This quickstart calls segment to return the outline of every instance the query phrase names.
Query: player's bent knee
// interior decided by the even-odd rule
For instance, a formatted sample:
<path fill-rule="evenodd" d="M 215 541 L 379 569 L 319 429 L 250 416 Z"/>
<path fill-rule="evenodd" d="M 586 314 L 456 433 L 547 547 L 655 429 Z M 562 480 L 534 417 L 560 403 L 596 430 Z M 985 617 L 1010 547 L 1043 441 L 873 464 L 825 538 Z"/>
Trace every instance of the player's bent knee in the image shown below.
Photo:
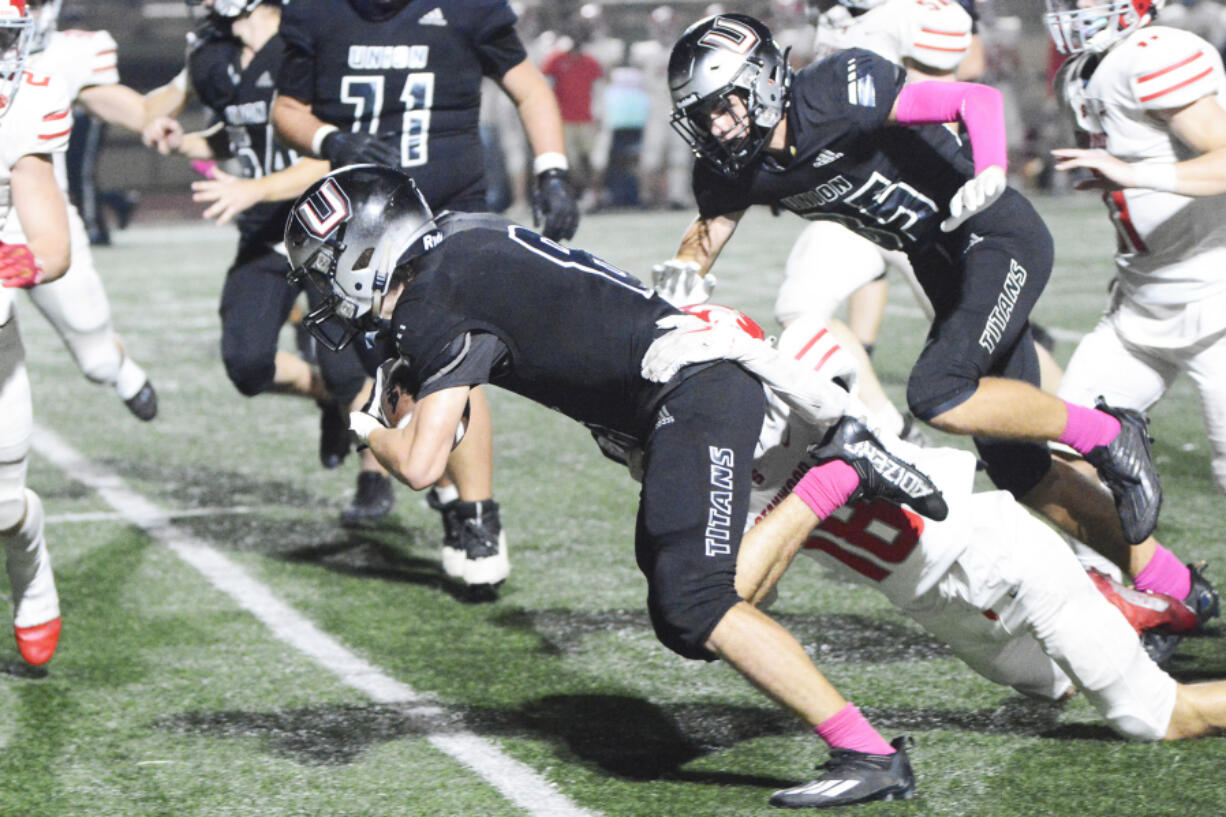
<path fill-rule="evenodd" d="M 687 659 L 712 661 L 719 657 L 705 646 L 711 633 L 731 608 L 742 600 L 729 587 L 727 592 L 700 599 L 663 601 L 651 594 L 648 605 L 651 621 L 658 640 L 669 649 Z"/>
<path fill-rule="evenodd" d="M 223 355 L 223 360 L 228 377 L 239 392 L 245 396 L 255 396 L 266 391 L 273 385 L 276 371 L 274 359 L 265 360 L 245 355 Z"/>
<path fill-rule="evenodd" d="M 1007 491 L 1020 501 L 1030 493 L 1046 476 L 1051 467 L 1051 453 L 1045 445 L 1027 442 L 986 440 L 977 438 L 976 440 L 990 480 L 998 489 Z"/>
<path fill-rule="evenodd" d="M 10 532 L 20 526 L 25 516 L 26 504 L 24 492 L 20 490 L 13 494 L 6 494 L 0 497 L 0 533 Z"/>

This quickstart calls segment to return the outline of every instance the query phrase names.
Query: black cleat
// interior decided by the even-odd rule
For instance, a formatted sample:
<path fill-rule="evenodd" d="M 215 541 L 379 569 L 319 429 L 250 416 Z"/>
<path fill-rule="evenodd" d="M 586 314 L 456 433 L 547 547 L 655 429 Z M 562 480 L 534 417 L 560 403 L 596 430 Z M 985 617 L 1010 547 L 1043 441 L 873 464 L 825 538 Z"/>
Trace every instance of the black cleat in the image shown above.
<path fill-rule="evenodd" d="M 1169 662 L 1174 655 L 1178 646 L 1182 639 L 1182 635 L 1155 630 L 1147 630 L 1140 635 L 1141 644 L 1147 655 L 1161 668 L 1166 669 Z"/>
<path fill-rule="evenodd" d="M 350 451 L 351 439 L 347 414 L 334 401 L 316 401 L 320 409 L 320 428 L 319 451 L 320 462 L 325 469 L 333 469 L 340 466 Z"/>
<path fill-rule="evenodd" d="M 1183 602 L 1196 614 L 1199 624 L 1197 630 L 1203 630 L 1204 625 L 1211 619 L 1219 617 L 1220 613 L 1220 600 L 1219 593 L 1200 571 L 1204 570 L 1206 566 L 1205 561 L 1194 564 L 1188 564 L 1191 580 L 1191 588 Z"/>
<path fill-rule="evenodd" d="M 501 584 L 509 575 L 510 567 L 505 534 L 501 527 L 498 503 L 491 499 L 477 502 L 456 501 L 453 505 L 456 519 L 459 523 L 459 544 L 465 558 L 461 578 L 468 587 L 488 586 L 492 588 Z"/>
<path fill-rule="evenodd" d="M 848 502 L 880 498 L 895 504 L 908 504 L 921 514 L 937 521 L 945 519 L 948 514 L 948 507 L 941 492 L 923 472 L 886 451 L 879 440 L 863 422 L 853 417 L 845 416 L 831 431 L 823 442 L 808 449 L 810 455 L 821 460 L 839 459 L 853 467 L 860 478 L 859 485 Z"/>
<path fill-rule="evenodd" d="M 871 754 L 843 749 L 831 749 L 829 760 L 820 767 L 825 772 L 810 783 L 776 792 L 770 799 L 770 805 L 785 808 L 826 808 L 874 801 L 909 800 L 915 793 L 915 777 L 905 749 L 910 739 L 904 736 L 896 738 L 890 745 L 896 750 L 894 754 L 884 755 Z"/>
<path fill-rule="evenodd" d="M 1130 544 L 1139 544 L 1149 537 L 1156 527 L 1162 495 L 1157 472 L 1152 460 L 1150 445 L 1152 441 L 1147 432 L 1148 418 L 1137 410 L 1109 407 L 1101 396 L 1096 399 L 1095 408 L 1116 418 L 1121 424 L 1120 434 L 1106 446 L 1097 446 L 1084 456 L 1096 468 L 1098 475 L 1113 495 L 1125 540 Z"/>
<path fill-rule="evenodd" d="M 142 421 L 151 421 L 157 416 L 158 408 L 157 394 L 151 382 L 147 379 L 136 394 L 124 401 L 125 405 L 132 414 Z"/>
<path fill-rule="evenodd" d="M 350 504 L 341 512 L 340 519 L 342 526 L 353 527 L 382 518 L 390 513 L 395 500 L 391 478 L 375 471 L 360 471 L 357 478 L 356 492 Z"/>

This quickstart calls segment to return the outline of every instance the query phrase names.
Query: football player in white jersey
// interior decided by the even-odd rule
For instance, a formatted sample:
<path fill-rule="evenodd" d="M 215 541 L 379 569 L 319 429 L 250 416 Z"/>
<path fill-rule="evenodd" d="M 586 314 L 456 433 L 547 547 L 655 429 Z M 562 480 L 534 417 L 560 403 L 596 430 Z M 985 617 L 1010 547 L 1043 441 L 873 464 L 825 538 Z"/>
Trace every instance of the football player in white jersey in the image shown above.
<path fill-rule="evenodd" d="M 1057 48 L 1070 56 L 1058 75 L 1059 97 L 1073 116 L 1083 148 L 1056 150 L 1060 169 L 1091 168 L 1096 176 L 1081 186 L 1105 188 L 1104 201 L 1117 233 L 1116 274 L 1105 316 L 1074 352 L 1059 393 L 1065 400 L 1099 394 L 1119 405 L 1147 411 L 1180 374 L 1187 373 L 1198 390 L 1211 448 L 1213 473 L 1218 489 L 1226 491 L 1226 229 L 1226 111 L 1223 107 L 1226 79 L 1219 54 L 1208 42 L 1189 32 L 1156 25 L 1162 0 L 1048 0 L 1046 19 Z M 1142 547 L 1153 554 L 1133 571 L 1139 588 L 1161 582 L 1165 591 L 1178 597 L 1180 587 L 1196 593 L 1202 578 L 1154 541 Z"/>
<path fill-rule="evenodd" d="M 742 548 L 737 567 L 772 563 L 746 572 L 767 577 L 748 600 L 766 602 L 794 555 L 801 551 L 843 578 L 878 589 L 901 610 L 942 641 L 979 674 L 1031 696 L 1060 700 L 1079 688 L 1116 731 L 1135 740 L 1195 738 L 1226 726 L 1226 682 L 1179 685 L 1147 656 L 1122 610 L 1139 618 L 1147 609 L 1179 627 L 1195 626 L 1195 615 L 1177 600 L 1155 594 L 1135 594 L 1123 588 L 1098 588 L 1057 533 L 1031 515 L 1006 491 L 973 493 L 974 457 L 969 452 L 947 448 L 918 448 L 877 430 L 885 449 L 927 473 L 943 495 L 950 512 L 941 522 L 922 517 L 906 506 L 881 501 L 844 503 L 833 481 L 820 475 L 830 448 L 822 445 L 827 430 L 813 426 L 768 390 L 768 411 L 755 456 L 747 530 L 756 526 L 754 538 Z M 705 349 L 732 350 L 768 383 L 790 375 L 777 358 L 795 358 L 803 372 L 838 381 L 856 391 L 856 364 L 829 334 L 784 330 L 774 359 L 764 353 L 751 357 L 740 352 L 748 319 L 733 310 L 709 306 L 696 313 L 709 323 L 700 343 Z M 683 336 L 673 342 L 666 336 L 644 357 L 644 375 L 657 380 L 683 363 L 708 359 L 711 354 L 695 352 Z"/>
<path fill-rule="evenodd" d="M 31 290 L 30 298 L 57 331 L 85 376 L 92 382 L 111 386 L 133 415 L 148 422 L 157 414 L 157 394 L 143 369 L 130 357 L 112 328 L 109 303 L 101 280 L 94 265 L 86 228 L 75 206 L 69 205 L 69 218 L 73 259 L 70 273 L 54 284 Z M 138 132 L 146 123 L 142 95 L 119 83 L 115 40 L 105 31 L 57 31 L 56 25 L 62 0 L 28 0 L 34 30 L 28 68 L 55 77 L 67 87 L 71 98 L 91 113 L 106 121 Z M 23 243 L 22 220 L 10 217 L 0 237 L 7 243 Z M 67 174 L 63 155 L 56 156 L 56 174 L 63 191 L 67 191 Z"/>
<path fill-rule="evenodd" d="M 19 651 L 26 661 L 35 665 L 46 664 L 55 650 L 61 626 L 59 604 L 44 533 L 44 514 L 39 496 L 24 485 L 33 418 L 30 389 L 13 303 L 15 288 L 30 288 L 59 279 L 70 266 L 70 245 L 67 208 L 53 169 L 52 158 L 65 152 L 71 130 L 71 101 L 66 89 L 54 79 L 24 69 L 34 29 L 24 0 L 0 0 L 0 224 L 18 214 L 31 227 L 19 243 L 0 242 L 0 544 L 4 552 L 14 608 L 14 629 Z"/>

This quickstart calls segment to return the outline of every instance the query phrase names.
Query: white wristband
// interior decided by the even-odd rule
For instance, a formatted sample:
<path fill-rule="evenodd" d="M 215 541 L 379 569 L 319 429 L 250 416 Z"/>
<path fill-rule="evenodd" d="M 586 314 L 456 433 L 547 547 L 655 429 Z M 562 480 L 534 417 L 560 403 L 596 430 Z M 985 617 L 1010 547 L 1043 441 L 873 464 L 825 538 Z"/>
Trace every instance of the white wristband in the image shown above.
<path fill-rule="evenodd" d="M 555 169 L 568 170 L 568 161 L 564 154 L 557 152 L 548 152 L 535 156 L 533 163 L 533 173 L 538 176 L 545 171 Z"/>
<path fill-rule="evenodd" d="M 317 129 L 312 138 L 311 148 L 314 155 L 319 157 L 324 139 L 330 134 L 339 130 L 336 126 L 325 124 Z"/>
<path fill-rule="evenodd" d="M 1153 164 L 1142 164 L 1133 166 L 1135 186 L 1165 192 L 1176 193 L 1179 181 L 1175 165 L 1171 163 L 1155 163 Z"/>

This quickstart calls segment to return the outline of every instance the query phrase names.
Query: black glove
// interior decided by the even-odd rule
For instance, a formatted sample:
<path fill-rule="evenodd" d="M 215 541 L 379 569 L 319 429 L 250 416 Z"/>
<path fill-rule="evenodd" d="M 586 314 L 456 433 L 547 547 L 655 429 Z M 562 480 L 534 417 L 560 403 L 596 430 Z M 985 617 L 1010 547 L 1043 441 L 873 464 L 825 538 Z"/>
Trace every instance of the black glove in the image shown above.
<path fill-rule="evenodd" d="M 373 163 L 393 167 L 399 167 L 400 161 L 399 150 L 379 140 L 377 136 L 364 133 L 350 133 L 337 130 L 331 132 L 324 138 L 320 148 L 321 156 L 329 161 L 334 169 L 353 164 Z"/>
<path fill-rule="evenodd" d="M 575 192 L 569 180 L 567 172 L 563 169 L 553 168 L 544 171 L 537 175 L 534 203 L 534 225 L 540 227 L 542 235 L 551 240 L 569 240 L 575 233 L 580 219 Z"/>

